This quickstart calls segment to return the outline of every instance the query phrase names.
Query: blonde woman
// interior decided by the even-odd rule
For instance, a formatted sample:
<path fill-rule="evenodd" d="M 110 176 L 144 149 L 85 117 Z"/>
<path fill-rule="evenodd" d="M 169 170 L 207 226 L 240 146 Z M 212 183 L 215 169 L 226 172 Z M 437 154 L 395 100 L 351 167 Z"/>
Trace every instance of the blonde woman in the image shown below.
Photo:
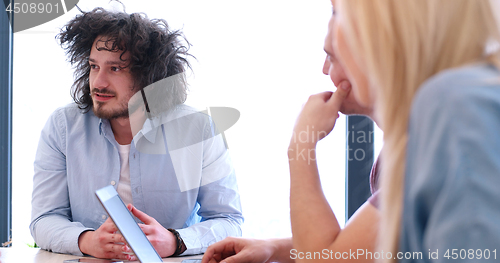
<path fill-rule="evenodd" d="M 372 108 L 359 105 L 352 94 L 350 81 L 336 58 L 333 47 L 333 17 L 329 23 L 324 49 L 327 54 L 323 68 L 323 73 L 330 76 L 331 80 L 338 88 L 336 93 L 328 92 L 312 95 L 304 106 L 296 122 L 294 129 L 295 134 L 310 134 L 306 140 L 303 136 L 300 140 L 292 139 L 289 147 L 290 181 L 290 212 L 293 237 L 267 240 L 240 238 L 227 238 L 210 246 L 205 253 L 202 263 L 211 263 L 222 262 L 226 263 L 307 262 L 323 261 L 326 259 L 337 260 L 341 262 L 374 262 L 373 254 L 377 237 L 380 214 L 378 207 L 378 165 L 374 164 L 370 176 L 371 189 L 373 194 L 356 212 L 349 220 L 344 228 L 340 227 L 336 217 L 325 198 L 322 188 L 315 159 L 297 158 L 294 152 L 303 150 L 315 154 L 316 143 L 333 129 L 340 112 L 346 114 L 358 114 L 367 116 L 375 120 Z"/>
<path fill-rule="evenodd" d="M 384 258 L 390 261 L 428 261 L 437 262 L 450 259 L 473 262 L 500 259 L 500 164 L 500 33 L 498 21 L 498 0 L 337 0 L 334 4 L 336 8 L 335 49 L 353 84 L 352 91 L 361 105 L 374 107 L 375 115 L 384 131 L 384 145 L 381 176 L 382 222 L 380 238 L 380 250 L 386 251 Z"/>

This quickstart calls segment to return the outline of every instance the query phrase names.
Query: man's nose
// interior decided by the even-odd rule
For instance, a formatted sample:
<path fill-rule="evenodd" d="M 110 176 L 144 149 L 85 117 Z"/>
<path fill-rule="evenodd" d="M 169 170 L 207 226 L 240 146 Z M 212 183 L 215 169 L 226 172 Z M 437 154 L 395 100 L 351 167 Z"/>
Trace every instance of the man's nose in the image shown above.
<path fill-rule="evenodd" d="M 106 88 L 109 84 L 108 77 L 105 71 L 101 70 L 100 70 L 96 73 L 92 83 L 94 88 L 99 88 L 97 89 Z"/>

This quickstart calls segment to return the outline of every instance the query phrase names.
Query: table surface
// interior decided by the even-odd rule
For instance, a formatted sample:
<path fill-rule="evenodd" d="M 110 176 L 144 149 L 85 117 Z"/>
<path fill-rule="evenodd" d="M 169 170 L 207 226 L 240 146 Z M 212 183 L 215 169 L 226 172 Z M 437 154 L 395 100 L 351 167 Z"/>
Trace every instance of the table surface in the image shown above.
<path fill-rule="evenodd" d="M 49 252 L 38 248 L 28 248 L 0 248 L 0 263 L 62 263 L 64 260 L 82 258 L 78 256 L 63 254 Z M 177 257 L 164 258 L 162 262 L 180 262 L 185 259 L 201 259 L 203 255 L 197 255 L 193 256 Z M 137 261 L 133 261 L 129 263 L 135 262 L 139 262 Z"/>

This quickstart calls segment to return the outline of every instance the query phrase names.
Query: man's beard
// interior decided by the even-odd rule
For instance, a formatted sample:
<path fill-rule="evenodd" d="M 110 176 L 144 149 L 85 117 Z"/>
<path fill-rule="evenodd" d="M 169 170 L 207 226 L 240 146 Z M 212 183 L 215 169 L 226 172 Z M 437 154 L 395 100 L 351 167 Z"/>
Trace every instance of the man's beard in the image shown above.
<path fill-rule="evenodd" d="M 125 118 L 129 118 L 129 115 L 128 102 L 129 99 L 120 101 L 118 105 L 118 108 L 112 109 L 103 109 L 103 107 L 106 103 L 107 102 L 93 101 L 93 106 L 92 108 L 94 115 L 98 117 L 103 119 L 107 119 L 112 120 L 110 119 Z M 112 92 L 110 92 L 106 89 L 99 90 L 95 88 L 94 88 L 92 93 L 98 92 L 104 94 L 110 94 L 115 96 L 116 99 L 116 94 Z"/>
<path fill-rule="evenodd" d="M 120 103 L 119 108 L 117 109 L 102 109 L 102 106 L 106 103 L 104 102 L 95 101 L 93 107 L 93 111 L 94 115 L 100 118 L 105 119 L 129 118 L 128 103 Z"/>

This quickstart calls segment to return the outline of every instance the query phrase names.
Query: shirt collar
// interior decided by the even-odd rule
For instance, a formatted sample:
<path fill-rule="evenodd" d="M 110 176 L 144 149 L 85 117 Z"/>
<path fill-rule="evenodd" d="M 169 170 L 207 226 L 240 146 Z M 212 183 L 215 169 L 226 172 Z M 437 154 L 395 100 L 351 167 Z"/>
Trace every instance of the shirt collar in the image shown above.
<path fill-rule="evenodd" d="M 158 118 L 148 119 L 150 118 L 146 119 L 141 130 L 134 136 L 133 141 L 138 142 L 140 138 L 144 137 L 145 138 L 151 143 L 155 143 L 156 138 L 159 127 L 161 125 L 160 120 L 160 118 Z"/>
<path fill-rule="evenodd" d="M 105 132 L 105 131 L 102 126 L 103 126 L 104 121 L 101 117 L 99 120 L 98 130 L 99 128 L 99 135 L 106 135 Z"/>
<path fill-rule="evenodd" d="M 160 117 L 155 117 L 151 119 L 147 118 L 144 123 L 142 129 L 134 136 L 133 140 L 137 142 L 142 137 L 146 138 L 149 142 L 154 143 L 155 143 L 158 130 L 163 123 L 162 122 L 162 116 L 158 116 Z M 99 131 L 99 134 L 102 135 L 106 136 L 106 128 L 108 124 L 109 126 L 109 120 L 100 118 L 98 127 Z"/>

